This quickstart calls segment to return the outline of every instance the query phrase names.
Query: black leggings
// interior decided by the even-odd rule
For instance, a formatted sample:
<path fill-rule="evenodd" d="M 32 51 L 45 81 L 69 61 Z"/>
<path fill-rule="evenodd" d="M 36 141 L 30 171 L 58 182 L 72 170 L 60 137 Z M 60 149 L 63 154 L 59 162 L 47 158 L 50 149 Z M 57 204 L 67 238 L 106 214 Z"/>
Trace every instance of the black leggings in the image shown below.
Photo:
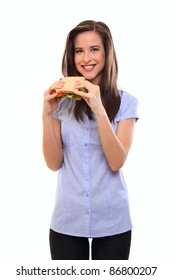
<path fill-rule="evenodd" d="M 78 237 L 61 234 L 54 231 L 51 228 L 49 237 L 50 247 L 51 256 L 52 260 L 89 260 L 89 251 L 90 253 L 89 239 L 84 237 Z M 92 260 L 128 260 L 129 258 L 131 239 L 131 231 L 129 231 L 124 233 L 116 235 L 106 237 L 92 238 L 91 245 L 91 256 Z"/>

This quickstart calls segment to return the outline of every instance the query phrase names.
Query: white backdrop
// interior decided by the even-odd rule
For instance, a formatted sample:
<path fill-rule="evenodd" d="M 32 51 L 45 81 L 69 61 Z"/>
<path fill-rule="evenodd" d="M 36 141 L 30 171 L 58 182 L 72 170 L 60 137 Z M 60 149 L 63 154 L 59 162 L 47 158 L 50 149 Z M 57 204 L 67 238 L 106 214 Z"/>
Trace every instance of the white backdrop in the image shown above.
<path fill-rule="evenodd" d="M 172 259 L 173 245 L 172 239 L 173 233 L 172 221 L 173 205 L 171 196 L 173 184 L 172 173 L 173 141 L 172 126 L 173 114 L 171 98 L 172 92 L 172 86 L 173 44 L 171 39 L 173 19 L 171 9 L 171 1 L 166 0 L 160 1 L 117 0 L 113 1 L 88 0 L 84 2 L 80 0 L 67 1 L 49 0 L 37 1 L 7 0 L 0 3 L 0 27 L 1 31 L 0 56 L 0 103 L 0 217 L 0 260 L 49 261 L 50 257 L 48 239 L 50 219 L 53 211 L 57 176 L 57 172 L 50 171 L 46 166 L 42 153 L 42 110 L 43 92 L 49 85 L 61 76 L 61 60 L 67 33 L 78 23 L 83 20 L 91 19 L 104 21 L 110 28 L 114 38 L 119 64 L 119 85 L 124 89 L 135 95 L 139 101 L 139 111 L 140 119 L 136 125 L 133 145 L 124 169 L 124 173 L 129 191 L 131 213 L 134 226 L 130 259 L 134 261 L 151 260 L 159 261 Z"/>

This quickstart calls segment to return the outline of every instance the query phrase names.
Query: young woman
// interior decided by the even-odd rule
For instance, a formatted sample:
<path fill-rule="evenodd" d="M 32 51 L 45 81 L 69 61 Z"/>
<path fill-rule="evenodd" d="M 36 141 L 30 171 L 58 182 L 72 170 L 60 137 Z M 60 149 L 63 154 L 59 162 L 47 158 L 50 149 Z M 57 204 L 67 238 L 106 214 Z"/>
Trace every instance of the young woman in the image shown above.
<path fill-rule="evenodd" d="M 52 93 L 54 89 L 60 89 L 63 85 L 63 81 L 57 81 L 44 92 L 43 117 L 43 153 L 48 168 L 58 172 L 58 178 L 56 200 L 51 222 L 50 235 L 50 248 L 52 260 L 89 260 L 89 238 L 91 238 L 91 255 L 93 260 L 125 260 L 129 258 L 132 225 L 129 210 L 128 194 L 121 168 L 124 164 L 131 146 L 135 122 L 138 117 L 137 112 L 137 99 L 132 95 L 117 88 L 117 79 L 118 69 L 113 40 L 108 27 L 105 23 L 87 20 L 80 23 L 68 33 L 62 63 L 62 70 L 63 76 L 84 76 L 86 80 L 75 82 L 75 94 L 82 96 L 82 101 L 76 101 L 65 98 L 58 102 L 56 93 Z M 80 91 L 81 86 L 86 88 L 87 92 Z"/>

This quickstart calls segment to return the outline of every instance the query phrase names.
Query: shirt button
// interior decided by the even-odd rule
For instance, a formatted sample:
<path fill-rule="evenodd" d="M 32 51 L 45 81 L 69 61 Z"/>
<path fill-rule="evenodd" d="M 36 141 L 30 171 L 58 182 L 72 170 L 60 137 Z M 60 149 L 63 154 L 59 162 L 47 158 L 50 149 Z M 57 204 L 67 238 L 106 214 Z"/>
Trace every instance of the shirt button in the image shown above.
<path fill-rule="evenodd" d="M 85 159 L 85 163 L 88 164 L 89 163 L 89 159 Z"/>
<path fill-rule="evenodd" d="M 88 147 L 88 143 L 85 143 L 84 146 L 87 147 Z"/>

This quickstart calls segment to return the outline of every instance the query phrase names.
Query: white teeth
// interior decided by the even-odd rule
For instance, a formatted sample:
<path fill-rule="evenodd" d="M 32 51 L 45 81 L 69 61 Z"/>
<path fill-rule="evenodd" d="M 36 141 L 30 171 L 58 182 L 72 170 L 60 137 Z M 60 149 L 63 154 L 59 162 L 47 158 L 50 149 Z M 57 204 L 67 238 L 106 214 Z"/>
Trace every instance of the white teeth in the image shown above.
<path fill-rule="evenodd" d="M 84 66 L 85 69 L 92 69 L 93 68 L 93 64 L 92 66 Z"/>

